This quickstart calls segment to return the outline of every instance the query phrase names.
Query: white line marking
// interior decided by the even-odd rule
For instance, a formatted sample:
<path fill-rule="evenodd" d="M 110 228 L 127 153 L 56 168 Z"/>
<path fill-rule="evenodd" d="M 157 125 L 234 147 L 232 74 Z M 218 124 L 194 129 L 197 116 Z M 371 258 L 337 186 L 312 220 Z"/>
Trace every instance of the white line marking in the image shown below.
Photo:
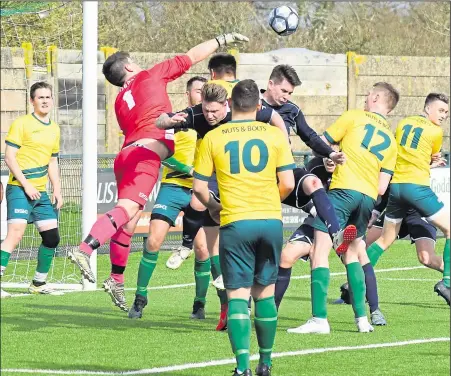
<path fill-rule="evenodd" d="M 411 278 L 379 278 L 376 280 L 381 281 L 379 280 L 394 281 L 410 281 L 427 282 L 435 282 L 439 281 L 440 278 L 432 279 Z"/>
<path fill-rule="evenodd" d="M 235 359 L 224 359 L 205 362 L 191 363 L 173 366 L 159 367 L 130 371 L 98 371 L 76 370 L 60 370 L 38 369 L 2 369 L 1 372 L 20 373 L 43 373 L 48 375 L 52 374 L 69 375 L 114 375 L 145 375 L 187 370 L 232 364 L 235 364 Z M 326 348 L 317 348 L 278 353 L 274 353 L 271 357 L 276 358 L 299 356 L 316 354 L 329 352 L 350 351 L 394 347 L 398 347 L 417 344 L 421 344 L 439 342 L 449 342 L 451 338 L 444 337 L 440 338 L 419 339 L 387 343 L 379 343 L 367 345 L 353 346 L 345 346 Z M 259 355 L 253 355 L 249 358 L 254 361 L 259 359 Z"/>
<path fill-rule="evenodd" d="M 423 266 L 415 266 L 413 267 L 402 267 L 383 269 L 375 269 L 375 273 L 380 273 L 401 271 L 405 271 L 421 269 L 428 269 Z M 180 288 L 191 287 L 195 286 L 195 283 L 188 283 L 184 284 L 165 285 L 159 286 L 149 287 L 148 290 L 158 290 L 173 289 Z M 291 277 L 292 280 L 310 279 L 310 274 L 306 275 L 296 276 Z M 335 272 L 330 274 L 331 277 L 336 276 L 346 276 L 346 272 Z M 30 296 L 34 295 L 25 293 L 23 294 L 14 294 L 10 297 L 16 298 L 17 297 Z M 65 293 L 72 292 L 85 292 L 87 291 L 80 290 L 72 291 L 68 291 L 64 290 Z M 125 288 L 125 291 L 132 291 L 136 290 L 136 288 Z M 94 291 L 103 291 L 103 288 L 98 288 Z"/>
<path fill-rule="evenodd" d="M 374 269 L 375 273 L 393 272 L 396 271 L 406 271 L 420 269 L 426 269 L 426 267 L 424 266 L 416 266 L 414 267 L 405 267 L 399 268 L 379 269 Z M 301 279 L 310 279 L 310 274 L 308 275 L 294 276 L 290 278 L 294 280 Z M 348 274 L 345 272 L 333 272 L 335 273 L 330 273 L 330 276 L 345 276 Z"/>

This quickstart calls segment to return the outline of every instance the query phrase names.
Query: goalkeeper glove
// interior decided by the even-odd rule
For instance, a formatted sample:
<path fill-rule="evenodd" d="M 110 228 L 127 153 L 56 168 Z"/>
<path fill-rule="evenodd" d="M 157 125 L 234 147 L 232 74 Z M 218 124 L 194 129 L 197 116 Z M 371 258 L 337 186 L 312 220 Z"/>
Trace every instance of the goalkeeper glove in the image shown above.
<path fill-rule="evenodd" d="M 250 39 L 245 36 L 235 32 L 224 34 L 218 36 L 215 38 L 218 43 L 219 47 L 226 45 L 224 46 L 226 46 L 230 44 L 244 43 L 250 41 L 248 40 Z"/>

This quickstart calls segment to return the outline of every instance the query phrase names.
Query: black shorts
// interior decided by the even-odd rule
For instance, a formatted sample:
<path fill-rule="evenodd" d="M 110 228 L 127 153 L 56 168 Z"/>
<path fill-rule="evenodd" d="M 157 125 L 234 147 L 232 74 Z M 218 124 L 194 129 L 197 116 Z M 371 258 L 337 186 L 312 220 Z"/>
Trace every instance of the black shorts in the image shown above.
<path fill-rule="evenodd" d="M 208 208 L 205 212 L 205 213 L 202 226 L 205 227 L 217 227 L 220 225 L 214 221 L 210 215 Z"/>
<path fill-rule="evenodd" d="M 312 245 L 314 238 L 314 229 L 311 225 L 314 219 L 310 214 L 305 220 L 301 226 L 297 228 L 289 238 L 288 242 L 292 243 L 297 242 L 303 242 Z M 300 258 L 304 261 L 308 261 L 310 256 L 305 256 Z"/>
<path fill-rule="evenodd" d="M 312 173 L 308 172 L 305 168 L 296 168 L 293 170 L 295 181 L 295 188 L 290 194 L 283 202 L 283 204 L 296 208 L 301 208 L 307 204 L 310 200 L 310 196 L 306 195 L 303 190 L 302 186 L 303 182 L 306 177 L 310 176 L 317 177 Z"/>
<path fill-rule="evenodd" d="M 218 181 L 217 183 L 216 173 L 213 173 L 208 182 L 208 188 L 210 192 L 216 200 L 216 201 L 220 202 L 220 197 L 219 192 Z"/>
<path fill-rule="evenodd" d="M 418 212 L 412 209 L 409 209 L 402 223 L 398 236 L 399 239 L 403 239 L 409 237 L 414 244 L 416 240 L 423 239 L 429 239 L 435 242 L 436 240 L 436 228 L 424 219 L 421 216 Z M 385 217 L 385 210 L 378 218 L 373 227 L 382 228 L 384 223 Z"/>

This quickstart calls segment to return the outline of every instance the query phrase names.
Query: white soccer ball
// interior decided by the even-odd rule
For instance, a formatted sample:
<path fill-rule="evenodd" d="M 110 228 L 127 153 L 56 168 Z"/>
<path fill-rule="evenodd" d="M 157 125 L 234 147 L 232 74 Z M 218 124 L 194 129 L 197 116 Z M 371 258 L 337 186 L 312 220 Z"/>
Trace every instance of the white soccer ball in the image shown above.
<path fill-rule="evenodd" d="M 269 16 L 269 23 L 271 27 L 277 34 L 281 36 L 285 36 L 289 35 L 293 33 L 297 30 L 299 23 L 299 17 L 296 11 L 292 8 L 288 6 L 284 5 L 273 9 Z"/>

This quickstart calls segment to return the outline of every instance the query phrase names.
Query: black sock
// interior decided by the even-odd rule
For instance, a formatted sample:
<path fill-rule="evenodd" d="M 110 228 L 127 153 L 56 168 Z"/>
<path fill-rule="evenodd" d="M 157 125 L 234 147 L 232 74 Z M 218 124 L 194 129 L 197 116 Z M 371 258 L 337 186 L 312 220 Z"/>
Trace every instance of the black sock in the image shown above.
<path fill-rule="evenodd" d="M 339 231 L 340 227 L 338 221 L 335 211 L 329 199 L 324 188 L 320 188 L 311 194 L 310 196 L 315 206 L 318 217 L 327 225 L 328 231 L 331 236 Z"/>
<path fill-rule="evenodd" d="M 278 275 L 276 284 L 275 285 L 275 301 L 277 309 L 279 309 L 280 304 L 286 291 L 288 288 L 290 281 L 291 276 L 292 268 L 285 268 L 279 267 Z"/>
<path fill-rule="evenodd" d="M 366 291 L 366 298 L 368 302 L 370 309 L 370 313 L 372 313 L 379 308 L 379 303 L 378 298 L 377 283 L 375 273 L 372 265 L 369 263 L 362 267 L 365 275 Z"/>
<path fill-rule="evenodd" d="M 193 242 L 199 230 L 202 226 L 205 213 L 205 211 L 200 211 L 194 210 L 189 204 L 183 216 L 183 232 L 182 245 L 192 250 L 193 246 Z"/>

